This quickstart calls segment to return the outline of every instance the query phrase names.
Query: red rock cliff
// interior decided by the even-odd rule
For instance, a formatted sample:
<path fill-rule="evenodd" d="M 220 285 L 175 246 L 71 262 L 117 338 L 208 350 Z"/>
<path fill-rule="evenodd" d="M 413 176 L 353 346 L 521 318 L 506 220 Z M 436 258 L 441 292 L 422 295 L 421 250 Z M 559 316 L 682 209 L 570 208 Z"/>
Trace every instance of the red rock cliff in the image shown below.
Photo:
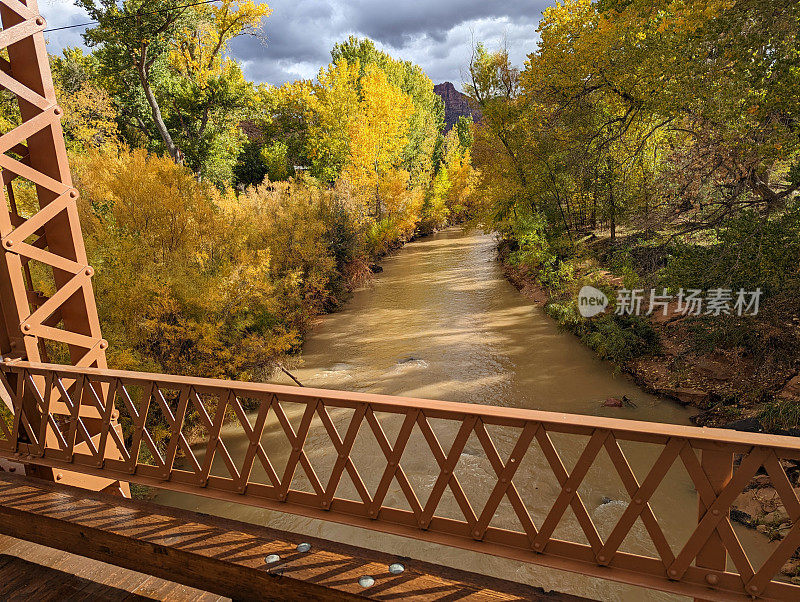
<path fill-rule="evenodd" d="M 445 82 L 434 86 L 434 92 L 444 100 L 445 110 L 446 132 L 456 124 L 460 116 L 472 116 L 474 121 L 480 121 L 481 114 L 478 108 L 474 106 L 468 96 L 458 91 L 451 82 Z"/>

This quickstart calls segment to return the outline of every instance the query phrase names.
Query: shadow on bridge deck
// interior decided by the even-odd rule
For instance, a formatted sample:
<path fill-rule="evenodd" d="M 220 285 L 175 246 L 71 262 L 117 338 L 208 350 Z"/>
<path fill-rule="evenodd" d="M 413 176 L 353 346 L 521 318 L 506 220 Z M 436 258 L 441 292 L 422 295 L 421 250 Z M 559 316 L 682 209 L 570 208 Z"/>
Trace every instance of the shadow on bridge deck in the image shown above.
<path fill-rule="evenodd" d="M 398 574 L 391 570 L 398 557 L 314 538 L 304 538 L 277 530 L 165 507 L 136 500 L 123 499 L 0 472 L 0 534 L 24 539 L 19 549 L 0 547 L 0 554 L 19 557 L 27 541 L 53 547 L 70 553 L 46 566 L 46 554 L 59 555 L 55 549 L 39 549 L 42 555 L 17 566 L 34 574 L 32 579 L 12 577 L 46 593 L 48 587 L 35 582 L 52 578 L 54 587 L 71 587 L 70 581 L 56 580 L 67 572 L 87 581 L 85 587 L 90 587 L 92 578 L 119 591 L 111 599 L 125 599 L 131 593 L 155 599 L 220 600 L 219 595 L 241 600 L 311 600 L 402 599 L 406 601 L 500 601 L 577 602 L 577 597 L 545 592 L 536 588 L 409 559 L 400 559 L 404 565 Z M 66 559 L 74 553 L 95 560 L 95 569 L 84 575 L 77 570 L 93 562 L 83 558 Z M 218 594 L 189 593 L 181 596 L 178 583 Z M 49 599 L 33 593 L 18 599 L 39 600 Z M 135 580 L 149 575 L 160 579 L 139 584 Z M 50 599 L 86 599 L 80 596 L 56 596 Z M 120 592 L 127 578 L 133 587 Z M 362 585 L 363 576 L 369 576 L 370 584 Z"/>
<path fill-rule="evenodd" d="M 0 600 L 35 600 L 39 602 L 61 602 L 67 600 L 87 602 L 115 601 L 134 602 L 157 600 L 204 602 L 222 602 L 228 599 L 215 594 L 211 594 L 179 584 L 36 544 L 0 535 Z"/>

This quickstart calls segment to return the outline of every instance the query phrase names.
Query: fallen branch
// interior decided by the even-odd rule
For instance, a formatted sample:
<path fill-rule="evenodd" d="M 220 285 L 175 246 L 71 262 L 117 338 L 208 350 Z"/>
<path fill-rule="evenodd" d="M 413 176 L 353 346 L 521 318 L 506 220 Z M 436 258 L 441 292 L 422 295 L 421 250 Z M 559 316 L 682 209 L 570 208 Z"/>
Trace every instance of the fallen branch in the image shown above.
<path fill-rule="evenodd" d="M 278 368 L 285 374 L 295 382 L 298 386 L 303 387 L 305 386 L 288 370 L 281 364 L 277 364 Z"/>

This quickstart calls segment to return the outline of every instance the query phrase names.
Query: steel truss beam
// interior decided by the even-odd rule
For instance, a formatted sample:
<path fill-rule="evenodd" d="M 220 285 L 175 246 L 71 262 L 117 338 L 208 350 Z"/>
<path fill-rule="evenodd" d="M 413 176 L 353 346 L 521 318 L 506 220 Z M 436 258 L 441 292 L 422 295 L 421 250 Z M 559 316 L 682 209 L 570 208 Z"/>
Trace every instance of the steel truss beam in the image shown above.
<path fill-rule="evenodd" d="M 61 124 L 62 110 L 57 104 L 44 36 L 45 20 L 39 13 L 36 0 L 0 0 L 0 48 L 8 57 L 0 57 L 0 87 L 17 97 L 21 120 L 15 128 L 0 135 L 0 167 L 7 198 L 6 210 L 0 209 L 0 352 L 3 357 L 42 361 L 68 361 L 75 366 L 105 368 L 107 342 L 102 338 L 91 281 L 93 269 L 89 266 L 79 223 L 77 203 L 78 192 L 73 186 Z M 69 483 L 95 488 L 114 487 L 112 482 L 69 475 Z M 19 206 L 20 192 L 37 198 L 38 209 Z M 50 296 L 36 289 L 36 277 L 49 281 Z M 90 415 L 83 411 L 90 431 L 99 432 L 99 421 L 93 424 Z M 52 476 L 40 470 L 38 477 Z"/>

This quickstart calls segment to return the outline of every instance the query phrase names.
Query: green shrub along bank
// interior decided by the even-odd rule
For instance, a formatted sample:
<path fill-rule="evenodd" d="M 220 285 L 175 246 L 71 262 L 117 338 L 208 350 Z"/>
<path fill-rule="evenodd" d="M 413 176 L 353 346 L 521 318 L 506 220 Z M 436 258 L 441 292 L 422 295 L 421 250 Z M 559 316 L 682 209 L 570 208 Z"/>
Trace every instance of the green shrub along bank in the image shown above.
<path fill-rule="evenodd" d="M 773 432 L 800 432 L 800 388 L 793 384 L 800 365 L 799 339 L 800 325 L 800 247 L 796 227 L 797 205 L 793 201 L 779 214 L 767 216 L 747 211 L 699 237 L 676 238 L 667 232 L 620 232 L 612 242 L 607 231 L 589 234 L 582 241 L 566 247 L 560 234 L 553 235 L 541 227 L 541 220 L 520 220 L 500 244 L 500 255 L 512 280 L 519 286 L 532 285 L 542 291 L 545 310 L 559 325 L 576 335 L 600 357 L 633 374 L 645 387 L 675 396 L 675 391 L 691 390 L 691 403 L 704 410 L 698 419 L 705 424 L 726 425 L 748 419 Z M 675 295 L 683 288 L 711 289 L 720 287 L 733 290 L 762 290 L 758 314 L 740 316 L 734 311 L 717 315 L 647 314 L 647 298 L 651 289 Z M 577 303 L 578 291 L 588 284 L 606 293 L 612 308 L 588 320 L 580 315 Z M 645 290 L 642 315 L 617 315 L 614 311 L 616 295 L 621 288 Z"/>

